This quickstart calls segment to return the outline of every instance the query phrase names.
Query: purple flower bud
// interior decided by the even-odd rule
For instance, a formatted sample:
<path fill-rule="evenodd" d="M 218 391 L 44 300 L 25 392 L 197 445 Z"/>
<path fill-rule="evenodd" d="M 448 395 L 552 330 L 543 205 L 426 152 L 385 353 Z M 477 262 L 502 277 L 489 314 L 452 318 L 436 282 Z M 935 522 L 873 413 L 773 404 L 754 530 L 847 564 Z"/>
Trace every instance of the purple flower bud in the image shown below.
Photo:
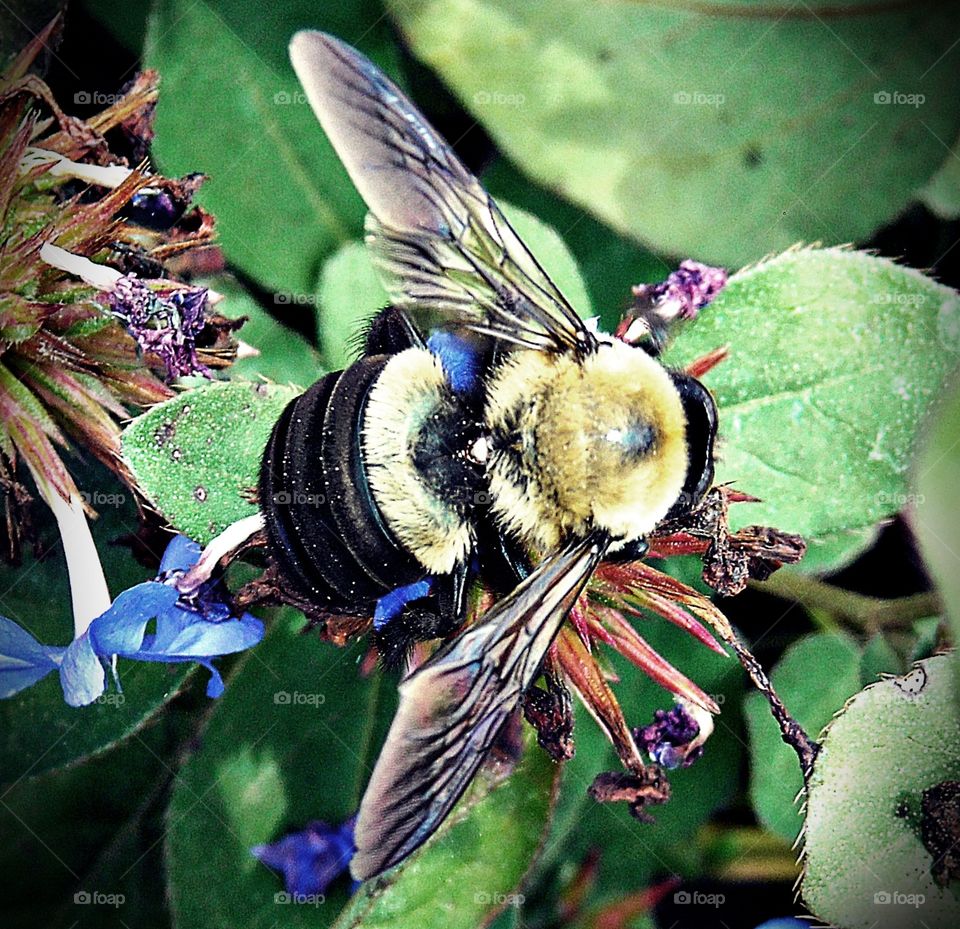
<path fill-rule="evenodd" d="M 107 295 L 107 300 L 113 312 L 144 352 L 157 355 L 163 360 L 169 379 L 192 374 L 209 375 L 209 370 L 197 360 L 196 339 L 204 328 L 207 291 L 204 287 L 155 291 L 134 275 L 129 274 L 119 278 Z"/>
<path fill-rule="evenodd" d="M 726 270 L 687 259 L 665 281 L 655 284 L 641 284 L 633 287 L 634 303 L 616 329 L 615 336 L 629 344 L 636 344 L 649 339 L 657 349 L 661 348 L 671 323 L 678 319 L 692 319 L 705 306 L 714 299 L 727 282 Z"/>
<path fill-rule="evenodd" d="M 702 754 L 702 744 L 709 732 L 703 731 L 700 724 L 683 703 L 679 703 L 669 710 L 659 709 L 655 711 L 653 723 L 645 727 L 634 729 L 633 734 L 636 743 L 655 762 L 668 769 L 691 766 Z"/>
<path fill-rule="evenodd" d="M 699 310 L 711 302 L 727 282 L 727 274 L 724 269 L 707 265 L 687 259 L 662 283 L 636 285 L 633 289 L 636 305 L 644 307 L 659 303 L 658 314 L 666 319 L 693 319 Z"/>

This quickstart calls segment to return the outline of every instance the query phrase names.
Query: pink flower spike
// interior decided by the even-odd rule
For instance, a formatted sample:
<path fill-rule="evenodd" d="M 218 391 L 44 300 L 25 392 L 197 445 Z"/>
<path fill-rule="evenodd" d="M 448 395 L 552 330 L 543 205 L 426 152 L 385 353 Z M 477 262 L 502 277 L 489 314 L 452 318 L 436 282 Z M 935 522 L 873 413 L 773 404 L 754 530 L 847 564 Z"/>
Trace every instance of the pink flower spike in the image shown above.
<path fill-rule="evenodd" d="M 653 680 L 673 693 L 687 699 L 711 713 L 719 714 L 720 708 L 714 700 L 657 653 L 616 610 L 609 608 L 601 608 L 603 621 L 612 635 L 616 643 L 614 647 Z"/>

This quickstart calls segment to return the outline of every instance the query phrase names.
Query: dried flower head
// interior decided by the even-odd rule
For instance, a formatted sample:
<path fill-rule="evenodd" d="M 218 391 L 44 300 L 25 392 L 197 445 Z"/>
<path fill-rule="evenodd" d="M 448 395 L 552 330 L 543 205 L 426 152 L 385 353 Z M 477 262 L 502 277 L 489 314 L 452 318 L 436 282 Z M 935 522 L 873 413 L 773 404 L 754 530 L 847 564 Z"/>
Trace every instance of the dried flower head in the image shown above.
<path fill-rule="evenodd" d="M 15 59 L 0 83 L 0 474 L 8 527 L 14 532 L 6 555 L 15 558 L 19 509 L 29 498 L 20 466 L 32 476 L 40 494 L 48 503 L 54 495 L 72 506 L 83 503 L 61 453 L 72 442 L 86 449 L 124 479 L 127 475 L 120 458 L 118 417 L 171 396 L 167 381 L 186 373 L 204 374 L 231 361 L 231 324 L 211 312 L 208 292 L 174 281 L 167 264 L 211 243 L 212 220 L 188 203 L 200 179 L 194 175 L 179 182 L 149 173 L 145 163 L 131 167 L 124 156 L 112 153 L 104 135 L 114 129 L 127 139 L 127 147 L 139 159 L 149 143 L 158 80 L 152 71 L 137 76 L 113 104 L 87 121 L 65 115 L 45 83 L 29 70 L 56 27 L 55 21 Z"/>

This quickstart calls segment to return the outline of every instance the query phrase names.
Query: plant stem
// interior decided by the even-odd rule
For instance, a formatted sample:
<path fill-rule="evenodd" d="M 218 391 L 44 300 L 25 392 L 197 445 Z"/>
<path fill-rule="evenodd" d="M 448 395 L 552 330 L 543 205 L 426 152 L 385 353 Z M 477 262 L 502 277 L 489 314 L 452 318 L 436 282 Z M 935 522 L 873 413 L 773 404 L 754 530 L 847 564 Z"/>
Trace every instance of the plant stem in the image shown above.
<path fill-rule="evenodd" d="M 887 629 L 899 629 L 910 628 L 915 620 L 937 615 L 943 610 L 939 595 L 933 591 L 887 600 L 846 590 L 817 579 L 794 572 L 780 571 L 764 582 L 750 582 L 754 589 L 800 603 L 811 611 L 822 610 L 868 634 Z"/>
<path fill-rule="evenodd" d="M 54 514 L 62 541 L 71 593 L 75 637 L 82 635 L 93 620 L 109 608 L 111 601 L 104 573 L 83 507 L 83 501 L 75 496 L 66 501 L 38 475 L 34 475 L 41 495 Z"/>

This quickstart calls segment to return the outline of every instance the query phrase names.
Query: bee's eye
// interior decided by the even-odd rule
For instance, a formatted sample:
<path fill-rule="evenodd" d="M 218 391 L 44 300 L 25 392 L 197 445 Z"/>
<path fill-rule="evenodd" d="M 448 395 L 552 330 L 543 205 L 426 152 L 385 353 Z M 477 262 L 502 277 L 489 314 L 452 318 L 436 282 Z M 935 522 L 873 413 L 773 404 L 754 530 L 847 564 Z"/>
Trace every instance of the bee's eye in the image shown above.
<path fill-rule="evenodd" d="M 612 428 L 606 432 L 604 437 L 606 441 L 617 446 L 625 458 L 635 459 L 644 457 L 650 453 L 656 442 L 657 434 L 656 430 L 650 423 L 643 421 L 638 421 L 631 424 L 626 428 Z"/>

